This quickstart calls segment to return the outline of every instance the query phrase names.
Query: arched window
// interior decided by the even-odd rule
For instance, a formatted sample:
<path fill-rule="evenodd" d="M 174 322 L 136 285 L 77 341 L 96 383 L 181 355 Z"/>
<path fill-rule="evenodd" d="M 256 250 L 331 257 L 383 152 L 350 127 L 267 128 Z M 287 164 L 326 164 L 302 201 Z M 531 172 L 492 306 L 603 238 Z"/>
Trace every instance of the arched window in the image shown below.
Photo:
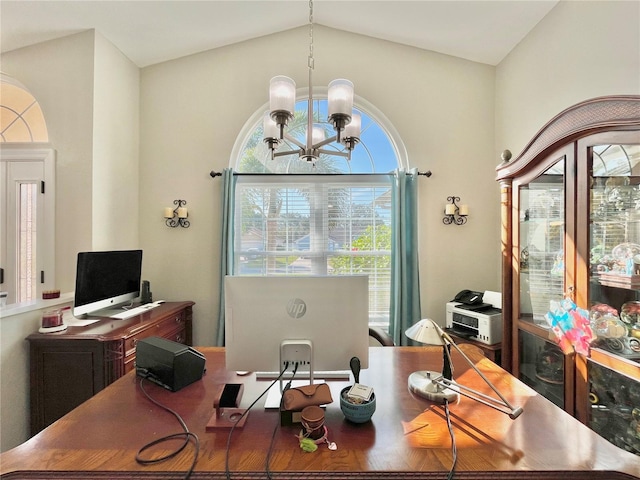
<path fill-rule="evenodd" d="M 25 86 L 8 75 L 0 74 L 0 183 L 1 187 L 0 212 L 2 237 L 0 241 L 0 263 L 2 282 L 0 289 L 8 292 L 8 304 L 34 302 L 44 290 L 54 287 L 55 155 L 48 142 L 48 131 L 43 113 L 38 102 Z"/>
<path fill-rule="evenodd" d="M 370 325 L 388 327 L 391 284 L 391 196 L 393 172 L 406 166 L 406 154 L 401 141 L 383 114 L 361 99 L 354 108 L 362 117 L 362 131 L 360 139 L 349 160 L 343 157 L 322 154 L 313 165 L 294 154 L 272 158 L 269 148 L 263 141 L 262 122 L 264 110 L 258 111 L 247 123 L 238 138 L 230 163 L 238 174 L 236 179 L 233 247 L 233 275 L 332 275 L 365 274 L 369 276 L 370 300 Z M 294 118 L 289 122 L 288 133 L 303 141 L 307 126 L 307 99 L 297 101 Z M 313 98 L 314 125 L 324 128 L 328 136 L 333 135 L 332 126 L 322 119 L 327 117 L 327 100 Z M 298 148 L 293 144 L 280 147 L 284 151 Z"/>
<path fill-rule="evenodd" d="M 360 141 L 352 153 L 351 160 L 335 156 L 321 156 L 315 166 L 299 160 L 296 154 L 272 159 L 268 147 L 262 140 L 263 136 L 262 120 L 266 107 L 256 112 L 245 125 L 234 146 L 230 166 L 240 173 L 341 173 L 345 174 L 380 173 L 388 173 L 398 168 L 408 168 L 407 154 L 401 139 L 393 126 L 379 110 L 364 100 L 357 97 L 357 104 L 353 110 L 361 115 L 362 125 Z M 297 100 L 294 119 L 290 123 L 289 133 L 303 141 L 307 125 L 307 100 Z M 332 126 L 327 122 L 327 98 L 313 98 L 314 126 L 319 126 L 325 130 L 327 137 L 333 134 Z M 291 144 L 286 144 L 281 150 L 296 148 Z"/>
<path fill-rule="evenodd" d="M 48 133 L 45 120 L 39 103 L 27 89 L 19 82 L 6 74 L 0 73 L 0 142 L 48 142 Z"/>

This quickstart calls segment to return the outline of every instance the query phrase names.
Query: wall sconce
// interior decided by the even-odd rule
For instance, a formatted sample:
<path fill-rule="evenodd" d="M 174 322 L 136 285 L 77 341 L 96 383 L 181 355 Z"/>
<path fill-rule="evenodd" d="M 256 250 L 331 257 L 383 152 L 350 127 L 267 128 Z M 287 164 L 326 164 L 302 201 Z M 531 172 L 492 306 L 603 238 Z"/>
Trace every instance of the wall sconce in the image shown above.
<path fill-rule="evenodd" d="M 467 218 L 469 211 L 467 205 L 459 205 L 455 202 L 460 202 L 460 197 L 454 196 L 450 196 L 446 198 L 449 203 L 445 207 L 445 215 L 443 219 L 443 223 L 447 225 L 453 224 L 458 225 L 462 225 L 467 222 Z"/>
<path fill-rule="evenodd" d="M 174 228 L 180 226 L 184 228 L 189 228 L 190 223 L 187 219 L 188 215 L 188 210 L 184 205 L 188 203 L 184 200 L 174 200 L 173 204 L 177 206 L 174 209 L 170 207 L 166 207 L 164 210 L 164 215 L 166 226 Z"/>

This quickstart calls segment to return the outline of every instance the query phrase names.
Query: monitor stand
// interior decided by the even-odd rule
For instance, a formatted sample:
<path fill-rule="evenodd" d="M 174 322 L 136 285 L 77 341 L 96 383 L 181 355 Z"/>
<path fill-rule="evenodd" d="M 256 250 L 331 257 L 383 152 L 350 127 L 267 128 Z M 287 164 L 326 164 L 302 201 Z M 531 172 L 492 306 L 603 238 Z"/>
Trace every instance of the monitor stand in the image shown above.
<path fill-rule="evenodd" d="M 350 370 L 322 371 L 315 371 L 313 367 L 313 346 L 311 341 L 307 340 L 285 340 L 281 342 L 280 351 L 280 366 L 284 369 L 285 362 L 289 362 L 289 368 L 284 373 L 272 371 L 260 371 L 256 372 L 256 380 L 280 380 L 280 390 L 283 391 L 282 382 L 293 378 L 298 379 L 307 379 L 310 381 L 305 384 L 313 384 L 316 377 L 325 379 L 348 380 L 350 377 Z M 298 366 L 309 367 L 301 371 L 296 371 L 295 377 L 292 373 L 296 362 Z"/>
<path fill-rule="evenodd" d="M 309 384 L 313 384 L 314 377 L 313 362 L 313 343 L 309 340 L 282 340 L 280 347 L 280 368 L 284 370 L 284 365 L 288 363 L 289 368 L 293 371 L 301 366 L 308 366 L 309 376 Z M 283 392 L 283 382 L 284 380 L 281 375 L 280 380 L 280 391 Z"/>

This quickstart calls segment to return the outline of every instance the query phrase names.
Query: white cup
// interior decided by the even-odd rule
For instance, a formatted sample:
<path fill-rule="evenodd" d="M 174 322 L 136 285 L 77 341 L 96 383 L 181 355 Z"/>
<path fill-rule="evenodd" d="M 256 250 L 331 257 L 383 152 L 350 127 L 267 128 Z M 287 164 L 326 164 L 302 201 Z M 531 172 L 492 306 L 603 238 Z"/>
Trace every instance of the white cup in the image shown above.
<path fill-rule="evenodd" d="M 0 292 L 0 306 L 5 306 L 7 301 L 8 293 L 9 292 L 4 291 L 2 292 Z"/>

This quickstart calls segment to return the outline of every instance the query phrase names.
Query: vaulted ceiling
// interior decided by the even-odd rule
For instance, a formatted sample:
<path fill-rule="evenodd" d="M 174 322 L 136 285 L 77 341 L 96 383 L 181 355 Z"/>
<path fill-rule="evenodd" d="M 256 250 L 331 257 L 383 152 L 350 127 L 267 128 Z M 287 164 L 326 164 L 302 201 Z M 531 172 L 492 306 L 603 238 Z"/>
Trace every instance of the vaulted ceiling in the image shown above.
<path fill-rule="evenodd" d="M 3 52 L 95 28 L 140 67 L 309 24 L 309 2 L 302 0 L 169 0 L 129 1 L 123 0 L 47 1 L 0 1 L 0 45 Z M 559 1 L 555 0 L 443 0 L 315 0 L 313 7 L 314 23 L 338 29 L 434 51 L 490 65 L 497 65 Z"/>

